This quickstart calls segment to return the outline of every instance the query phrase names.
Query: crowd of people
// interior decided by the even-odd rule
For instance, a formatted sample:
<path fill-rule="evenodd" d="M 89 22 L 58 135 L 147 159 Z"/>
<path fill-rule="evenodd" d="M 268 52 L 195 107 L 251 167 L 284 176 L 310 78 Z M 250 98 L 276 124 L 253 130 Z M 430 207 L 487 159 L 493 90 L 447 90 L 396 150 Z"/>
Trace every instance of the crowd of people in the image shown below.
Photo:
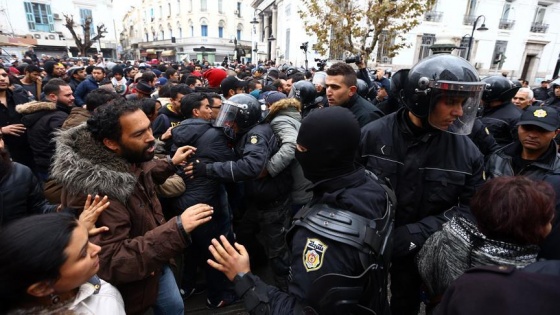
<path fill-rule="evenodd" d="M 447 54 L 435 55 L 390 75 L 383 69 L 368 70 L 364 62 L 333 64 L 323 71 L 301 69 L 290 65 L 225 63 L 215 67 L 206 62 L 171 63 L 158 61 L 107 64 L 100 58 L 85 66 L 80 59 L 43 60 L 27 55 L 21 64 L 0 66 L 0 192 L 1 198 L 0 231 L 0 311 L 15 314 L 64 311 L 73 314 L 143 314 L 151 308 L 154 314 L 185 314 L 184 300 L 204 292 L 208 309 L 221 308 L 241 301 L 251 314 L 418 314 L 422 301 L 430 314 L 499 313 L 491 302 L 469 305 L 468 312 L 459 305 L 469 299 L 469 286 L 511 282 L 511 294 L 521 294 L 525 283 L 536 296 L 525 299 L 507 299 L 506 314 L 521 314 L 532 307 L 542 314 L 552 314 L 560 305 L 559 271 L 560 249 L 560 156 L 558 148 L 560 84 L 532 90 L 499 75 L 480 79 L 478 72 L 467 60 Z M 266 265 L 272 270 L 274 284 L 267 284 L 250 270 Z M 497 292 L 476 288 L 478 300 L 490 300 Z"/>

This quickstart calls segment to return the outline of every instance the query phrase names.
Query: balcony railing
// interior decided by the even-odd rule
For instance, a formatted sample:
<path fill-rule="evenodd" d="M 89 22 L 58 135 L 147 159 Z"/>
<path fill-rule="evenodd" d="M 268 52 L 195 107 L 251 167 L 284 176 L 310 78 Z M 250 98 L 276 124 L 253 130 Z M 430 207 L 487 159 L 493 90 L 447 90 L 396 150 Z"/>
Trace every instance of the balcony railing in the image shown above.
<path fill-rule="evenodd" d="M 443 14 L 443 12 L 437 11 L 429 11 L 425 13 L 424 18 L 425 21 L 438 22 L 440 22 L 442 18 Z"/>
<path fill-rule="evenodd" d="M 464 15 L 463 22 L 464 25 L 472 25 L 476 19 L 477 17 L 474 15 Z"/>
<path fill-rule="evenodd" d="M 549 25 L 550 24 L 546 24 L 538 22 L 534 22 L 531 24 L 531 28 L 530 31 L 534 33 L 546 33 L 548 29 Z"/>
<path fill-rule="evenodd" d="M 515 23 L 515 20 L 501 19 L 499 23 L 499 29 L 503 29 L 510 30 L 512 29 Z"/>

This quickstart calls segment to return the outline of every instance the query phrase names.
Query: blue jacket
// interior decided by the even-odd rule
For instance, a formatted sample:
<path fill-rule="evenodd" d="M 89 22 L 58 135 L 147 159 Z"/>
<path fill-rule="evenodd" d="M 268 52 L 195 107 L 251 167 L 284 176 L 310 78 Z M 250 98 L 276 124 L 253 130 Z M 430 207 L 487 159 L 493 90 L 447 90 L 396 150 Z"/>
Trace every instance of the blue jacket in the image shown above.
<path fill-rule="evenodd" d="M 75 91 L 74 92 L 75 102 L 76 106 L 81 106 L 85 105 L 85 98 L 89 92 L 90 92 L 99 88 L 99 82 L 95 81 L 92 77 L 88 77 L 87 79 L 83 81 L 77 86 Z"/>

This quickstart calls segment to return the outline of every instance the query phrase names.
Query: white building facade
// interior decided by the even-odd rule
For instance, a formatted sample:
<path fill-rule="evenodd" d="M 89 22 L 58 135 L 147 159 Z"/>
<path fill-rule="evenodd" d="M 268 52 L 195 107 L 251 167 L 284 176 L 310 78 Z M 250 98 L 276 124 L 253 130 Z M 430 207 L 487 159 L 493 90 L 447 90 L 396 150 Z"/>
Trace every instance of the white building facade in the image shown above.
<path fill-rule="evenodd" d="M 178 61 L 187 60 L 206 60 L 212 63 L 221 63 L 226 56 L 230 59 L 237 59 L 241 62 L 250 62 L 252 49 L 251 43 L 252 27 L 250 23 L 252 16 L 252 11 L 247 1 L 223 0 L 143 0 L 130 10 L 123 19 L 123 30 L 120 34 L 120 41 L 129 59 L 154 59 Z"/>
<path fill-rule="evenodd" d="M 113 18 L 113 8 L 111 0 L 35 0 L 14 1 L 0 0 L 0 29 L 3 34 L 13 37 L 18 36 L 27 37 L 35 47 L 35 51 L 38 55 L 43 54 L 60 57 L 66 53 L 70 56 L 77 56 L 78 52 L 72 36 L 68 29 L 64 26 L 65 22 L 64 14 L 72 15 L 76 24 L 81 26 L 86 16 L 92 16 L 92 34 L 97 32 L 96 26 L 103 24 L 108 31 L 101 40 L 95 43 L 89 52 L 96 53 L 99 47 L 106 57 L 115 56 L 117 39 L 115 29 L 115 22 Z M 74 28 L 77 34 L 83 37 L 81 27 Z M 26 50 L 23 48 L 11 48 L 11 50 Z"/>
<path fill-rule="evenodd" d="M 474 36 L 471 45 L 470 61 L 478 68 L 481 75 L 490 75 L 507 71 L 509 77 L 528 80 L 532 86 L 537 85 L 540 80 L 554 77 L 559 74 L 560 38 L 560 0 L 438 0 L 436 5 L 424 17 L 421 24 L 406 34 L 406 40 L 410 47 L 400 50 L 394 58 L 384 58 L 382 53 L 373 53 L 374 58 L 369 65 L 380 65 L 394 70 L 410 67 L 423 58 L 431 54 L 430 46 L 439 41 L 451 42 L 461 49 L 455 49 L 452 53 L 466 58 L 471 32 Z M 250 3 L 259 22 L 257 26 L 257 34 L 263 28 L 275 35 L 275 40 L 270 42 L 272 52 L 270 56 L 280 64 L 289 61 L 298 66 L 304 66 L 305 55 L 299 46 L 305 42 L 309 42 L 307 58 L 309 62 L 309 67 L 314 66 L 313 58 L 326 58 L 316 54 L 311 47 L 317 41 L 313 35 L 306 34 L 303 22 L 299 16 L 298 9 L 305 10 L 300 0 L 254 0 Z M 262 40 L 257 42 L 259 53 L 266 53 L 268 43 Z M 487 30 L 478 30 L 483 24 Z M 474 21 L 478 21 L 472 33 Z"/>

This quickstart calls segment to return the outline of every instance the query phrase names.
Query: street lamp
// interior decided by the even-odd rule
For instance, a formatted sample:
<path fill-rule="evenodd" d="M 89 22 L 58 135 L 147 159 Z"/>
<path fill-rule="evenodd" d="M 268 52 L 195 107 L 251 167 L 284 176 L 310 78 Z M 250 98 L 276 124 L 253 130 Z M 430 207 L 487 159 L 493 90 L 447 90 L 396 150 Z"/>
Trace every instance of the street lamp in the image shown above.
<path fill-rule="evenodd" d="M 466 59 L 469 61 L 470 61 L 470 57 L 473 39 L 475 29 L 481 31 L 485 31 L 489 29 L 485 26 L 485 16 L 483 15 L 479 15 L 474 22 L 470 38 L 469 37 L 469 41 Z M 484 18 L 483 19 L 482 25 L 478 28 L 476 28 L 478 22 L 480 18 Z"/>

